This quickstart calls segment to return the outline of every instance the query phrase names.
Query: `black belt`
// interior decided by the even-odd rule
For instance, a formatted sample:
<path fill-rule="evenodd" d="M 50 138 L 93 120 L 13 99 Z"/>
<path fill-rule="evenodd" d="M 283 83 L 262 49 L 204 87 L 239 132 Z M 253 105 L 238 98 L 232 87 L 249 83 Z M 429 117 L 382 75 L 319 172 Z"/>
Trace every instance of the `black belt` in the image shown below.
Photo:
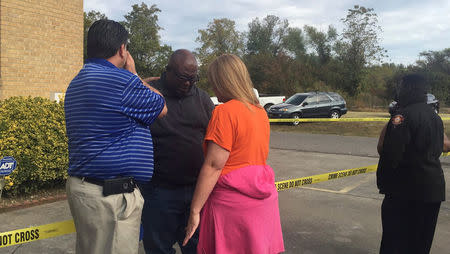
<path fill-rule="evenodd" d="M 103 187 L 104 186 L 104 182 L 106 182 L 102 179 L 99 179 L 87 177 L 75 176 L 78 178 L 82 180 L 83 181 L 93 184 L 98 185 Z"/>

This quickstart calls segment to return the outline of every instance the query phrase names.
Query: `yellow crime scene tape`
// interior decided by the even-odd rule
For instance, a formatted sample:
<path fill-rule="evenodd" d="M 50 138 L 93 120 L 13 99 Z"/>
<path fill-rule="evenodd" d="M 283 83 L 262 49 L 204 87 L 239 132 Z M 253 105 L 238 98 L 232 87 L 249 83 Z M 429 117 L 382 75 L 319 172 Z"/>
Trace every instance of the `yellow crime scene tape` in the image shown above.
<path fill-rule="evenodd" d="M 316 175 L 305 177 L 275 182 L 276 187 L 278 192 L 280 191 L 293 188 L 297 188 L 303 186 L 331 180 L 352 176 L 367 173 L 376 172 L 378 164 L 374 164 L 369 166 L 343 170 L 334 172 Z M 445 153 L 441 153 L 443 157 L 450 156 L 450 152 Z"/>
<path fill-rule="evenodd" d="M 305 177 L 275 182 L 276 187 L 278 191 L 284 190 L 292 188 L 297 188 L 303 186 L 331 180 L 362 174 L 366 173 L 375 172 L 377 169 L 377 164 L 371 166 L 350 169 L 342 170 L 334 172 L 316 175 Z"/>
<path fill-rule="evenodd" d="M 302 118 L 296 119 L 292 118 L 280 119 L 271 118 L 270 120 L 269 118 L 269 122 L 385 122 L 390 120 L 390 118 L 335 118 Z M 446 121 L 450 120 L 450 117 L 442 117 L 441 120 Z"/>
<path fill-rule="evenodd" d="M 68 221 L 63 221 L 49 224 L 32 227 L 1 233 L 0 234 L 0 248 L 34 241 L 55 237 L 76 232 L 73 220 L 66 220 Z"/>
<path fill-rule="evenodd" d="M 284 119 L 276 119 L 272 118 L 268 120 L 270 121 L 268 122 L 381 122 L 379 121 L 384 122 L 390 120 L 390 118 L 300 118 L 296 119 L 292 118 Z"/>
<path fill-rule="evenodd" d="M 49 238 L 70 234 L 76 232 L 73 220 L 63 221 L 49 224 L 37 226 L 0 233 L 0 248 L 20 244 L 26 243 Z M 275 182 L 275 185 L 278 191 L 294 188 L 298 188 L 303 186 L 336 179 L 367 173 L 376 172 L 377 168 L 377 164 L 369 166 L 349 169 L 348 169 L 322 174 L 299 178 Z M 443 156 L 450 156 L 449 152 L 441 154 Z"/>

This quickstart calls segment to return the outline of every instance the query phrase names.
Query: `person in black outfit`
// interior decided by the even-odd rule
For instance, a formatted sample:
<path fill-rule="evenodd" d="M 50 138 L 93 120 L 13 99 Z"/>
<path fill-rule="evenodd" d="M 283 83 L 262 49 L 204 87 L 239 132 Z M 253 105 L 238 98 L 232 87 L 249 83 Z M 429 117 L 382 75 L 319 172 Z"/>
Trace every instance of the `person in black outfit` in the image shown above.
<path fill-rule="evenodd" d="M 150 82 L 151 86 L 158 89 L 164 96 L 169 113 L 162 119 L 156 120 L 150 128 L 153 137 L 154 151 L 154 173 L 151 183 L 140 187 L 145 201 L 142 216 L 142 222 L 144 230 L 143 242 L 146 253 L 176 253 L 172 246 L 178 242 L 183 253 L 196 253 L 198 234 L 187 246 L 182 246 L 190 210 L 190 206 L 198 174 L 204 160 L 204 156 L 202 147 L 205 134 L 214 105 L 207 93 L 199 88 L 195 84 L 198 80 L 198 67 L 197 62 L 193 54 L 187 50 L 180 49 L 174 52 L 170 58 L 165 71 L 159 79 Z"/>
<path fill-rule="evenodd" d="M 444 150 L 448 150 L 448 143 L 444 143 L 445 138 L 442 119 L 426 103 L 426 96 L 427 86 L 424 78 L 416 73 L 404 76 L 398 89 L 398 103 L 399 107 L 381 133 L 378 145 L 378 151 L 380 155 L 377 173 L 377 183 L 380 193 L 385 195 L 381 209 L 382 227 L 383 231 L 380 249 L 380 254 L 420 254 L 429 253 L 432 243 L 441 202 L 445 200 L 445 181 L 439 158 Z"/>

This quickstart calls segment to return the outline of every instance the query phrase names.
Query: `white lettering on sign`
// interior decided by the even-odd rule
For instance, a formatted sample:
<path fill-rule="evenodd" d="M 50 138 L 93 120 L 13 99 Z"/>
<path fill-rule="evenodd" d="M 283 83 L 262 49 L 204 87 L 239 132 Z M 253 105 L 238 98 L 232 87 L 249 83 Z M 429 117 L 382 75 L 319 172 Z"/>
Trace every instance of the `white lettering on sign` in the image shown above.
<path fill-rule="evenodd" d="M 3 163 L 3 165 L 1 165 L 0 169 L 12 169 L 12 168 L 14 164 L 14 162 L 9 162 L 11 163 Z"/>

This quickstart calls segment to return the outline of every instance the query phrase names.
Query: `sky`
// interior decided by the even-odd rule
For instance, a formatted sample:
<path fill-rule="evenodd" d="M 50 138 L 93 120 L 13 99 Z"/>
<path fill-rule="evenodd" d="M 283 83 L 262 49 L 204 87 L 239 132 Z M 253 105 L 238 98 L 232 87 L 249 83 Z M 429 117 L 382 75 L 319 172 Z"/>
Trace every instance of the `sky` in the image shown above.
<path fill-rule="evenodd" d="M 450 0 L 367 0 L 353 1 L 347 0 L 209 0 L 191 0 L 187 1 L 165 0 L 158 1 L 136 0 L 84 0 L 84 12 L 94 10 L 104 13 L 110 19 L 118 21 L 124 20 L 124 15 L 131 11 L 131 6 L 143 2 L 150 6 L 154 4 L 161 10 L 158 23 L 164 29 L 160 31 L 161 42 L 170 46 L 175 50 L 181 48 L 194 50 L 200 46 L 196 41 L 199 29 L 205 29 L 213 19 L 227 18 L 235 21 L 237 30 L 241 32 L 246 32 L 251 21 L 256 18 L 262 19 L 268 15 L 275 15 L 283 19 L 287 19 L 291 27 L 303 28 L 304 25 L 314 26 L 321 31 L 326 32 L 329 25 L 333 25 L 341 33 L 343 26 L 341 20 L 354 5 L 358 5 L 373 9 L 378 16 L 378 23 L 382 29 L 380 45 L 387 50 L 388 57 L 385 61 L 404 65 L 412 64 L 419 59 L 420 52 L 431 50 L 437 51 L 450 47 Z"/>

